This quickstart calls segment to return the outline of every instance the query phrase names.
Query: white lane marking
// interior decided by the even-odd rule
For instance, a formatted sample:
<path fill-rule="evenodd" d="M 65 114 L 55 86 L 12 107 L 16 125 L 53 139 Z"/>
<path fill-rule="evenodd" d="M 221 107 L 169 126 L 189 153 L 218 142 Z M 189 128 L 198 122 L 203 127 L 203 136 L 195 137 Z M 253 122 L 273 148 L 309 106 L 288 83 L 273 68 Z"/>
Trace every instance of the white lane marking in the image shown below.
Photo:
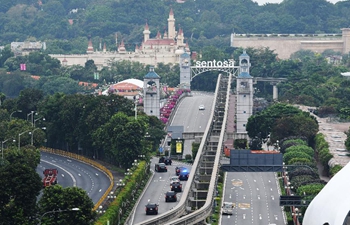
<path fill-rule="evenodd" d="M 58 165 L 48 161 L 41 159 L 41 161 L 42 161 L 49 164 L 53 165 L 58 168 L 59 168 L 64 171 L 70 176 L 73 181 L 73 185 L 75 188 L 76 184 L 76 180 L 72 174 L 70 172 L 63 168 Z"/>

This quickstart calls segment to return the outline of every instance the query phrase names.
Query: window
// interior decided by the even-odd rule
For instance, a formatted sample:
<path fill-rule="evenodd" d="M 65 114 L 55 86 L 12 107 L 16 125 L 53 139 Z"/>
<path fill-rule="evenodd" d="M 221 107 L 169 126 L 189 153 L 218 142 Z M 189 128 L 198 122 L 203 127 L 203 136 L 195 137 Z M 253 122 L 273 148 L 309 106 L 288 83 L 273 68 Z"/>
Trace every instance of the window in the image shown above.
<path fill-rule="evenodd" d="M 246 113 L 246 111 L 243 111 L 243 113 Z"/>
<path fill-rule="evenodd" d="M 247 126 L 245 125 L 247 124 L 243 124 L 243 127 Z"/>

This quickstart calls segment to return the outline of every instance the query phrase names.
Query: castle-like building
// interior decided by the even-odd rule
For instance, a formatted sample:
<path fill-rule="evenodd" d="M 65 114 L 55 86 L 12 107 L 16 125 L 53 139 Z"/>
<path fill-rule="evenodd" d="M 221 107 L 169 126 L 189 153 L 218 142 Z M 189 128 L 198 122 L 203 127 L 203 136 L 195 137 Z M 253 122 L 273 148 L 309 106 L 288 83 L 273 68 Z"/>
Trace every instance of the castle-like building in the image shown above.
<path fill-rule="evenodd" d="M 55 54 L 50 54 L 51 57 L 56 58 L 65 66 L 78 65 L 84 66 L 87 60 L 93 60 L 98 69 L 101 69 L 108 66 L 110 62 L 125 60 L 138 62 L 149 65 L 157 65 L 157 63 L 171 64 L 175 64 L 179 63 L 179 56 L 185 52 L 190 54 L 189 43 L 185 43 L 184 32 L 180 27 L 177 32 L 175 26 L 175 20 L 173 10 L 171 9 L 167 20 L 168 22 L 168 30 L 163 35 L 158 31 L 157 35 L 153 38 L 149 37 L 151 33 L 147 21 L 143 31 L 143 40 L 140 46 L 136 45 L 134 51 L 127 51 L 123 39 L 119 44 L 117 34 L 116 39 L 117 51 L 107 51 L 106 43 L 102 47 L 100 42 L 100 49 L 96 50 L 92 43 L 91 38 L 89 38 L 86 54 L 75 54 L 71 55 Z"/>

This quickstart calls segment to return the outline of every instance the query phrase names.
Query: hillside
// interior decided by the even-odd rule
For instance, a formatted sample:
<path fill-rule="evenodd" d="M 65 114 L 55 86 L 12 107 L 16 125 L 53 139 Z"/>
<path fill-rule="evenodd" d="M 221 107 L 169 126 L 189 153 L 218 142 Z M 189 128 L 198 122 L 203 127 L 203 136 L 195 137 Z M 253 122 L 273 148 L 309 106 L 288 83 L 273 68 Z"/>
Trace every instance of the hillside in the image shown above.
<path fill-rule="evenodd" d="M 251 0 L 195 0 L 189 0 L 184 3 L 178 3 L 173 0 L 156 1 L 152 0 L 139 1 L 135 0 L 77 0 L 73 1 L 61 0 L 41 0 L 37 1 L 29 0 L 3 0 L 0 6 L 0 45 L 6 45 L 14 41 L 44 41 L 48 43 L 48 53 L 81 53 L 85 51 L 87 38 L 90 34 L 96 44 L 102 39 L 108 46 L 112 46 L 115 41 L 115 33 L 124 40 L 127 48 L 134 48 L 135 44 L 140 44 L 142 40 L 142 31 L 146 21 L 150 25 L 151 36 L 156 35 L 158 31 L 163 32 L 167 25 L 167 18 L 171 7 L 174 11 L 177 26 L 182 28 L 193 50 L 208 45 L 219 47 L 229 46 L 229 36 L 233 31 L 237 33 L 339 33 L 341 28 L 349 26 L 350 16 L 350 2 L 346 1 L 335 4 L 330 3 L 325 0 L 286 0 L 279 4 L 266 4 L 261 6 Z"/>

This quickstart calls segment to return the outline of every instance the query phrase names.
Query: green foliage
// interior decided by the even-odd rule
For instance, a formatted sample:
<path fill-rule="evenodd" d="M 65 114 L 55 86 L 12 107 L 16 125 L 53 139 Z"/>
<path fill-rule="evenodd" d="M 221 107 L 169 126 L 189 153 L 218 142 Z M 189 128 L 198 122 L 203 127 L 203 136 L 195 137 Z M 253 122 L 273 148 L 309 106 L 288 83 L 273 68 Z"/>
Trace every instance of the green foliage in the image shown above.
<path fill-rule="evenodd" d="M 247 139 L 235 139 L 234 141 L 234 145 L 235 149 L 246 149 L 248 144 L 248 143 Z"/>
<path fill-rule="evenodd" d="M 322 190 L 325 185 L 326 184 L 309 184 L 311 185 L 307 185 L 299 187 L 298 187 L 297 191 L 297 195 L 303 196 L 305 192 L 305 195 L 310 195 L 315 196 Z"/>
<path fill-rule="evenodd" d="M 27 164 L 23 154 L 18 153 L 18 155 L 10 159 L 5 158 L 6 162 L 2 162 L 0 169 L 0 220 L 2 224 L 29 224 L 29 218 L 34 218 L 35 216 L 36 202 L 42 186 L 40 175 L 35 171 L 36 165 L 33 169 L 33 165 Z"/>
<path fill-rule="evenodd" d="M 314 150 L 312 148 L 305 145 L 299 145 L 295 146 L 292 146 L 286 149 L 285 153 L 292 152 L 303 152 L 307 154 L 311 157 L 314 157 Z"/>
<path fill-rule="evenodd" d="M 313 160 L 311 159 L 313 158 L 306 153 L 302 152 L 296 152 L 290 151 L 292 152 L 285 153 L 283 156 L 283 160 L 287 165 L 290 164 L 290 160 L 294 159 L 295 158 L 305 158 L 309 160 Z"/>
<path fill-rule="evenodd" d="M 199 147 L 200 145 L 200 143 L 192 142 L 192 155 L 193 159 L 195 159 L 198 152 Z"/>
<path fill-rule="evenodd" d="M 94 206 L 93 202 L 88 195 L 85 190 L 77 187 L 71 187 L 63 188 L 59 185 L 53 185 L 44 189 L 43 194 L 38 203 L 38 209 L 40 217 L 41 224 L 51 224 L 55 223 L 70 224 L 92 224 L 96 216 L 96 212 L 92 210 Z M 60 210 L 69 210 L 61 213 L 51 213 L 45 214 L 45 212 L 53 211 L 57 211 Z M 74 208 L 79 208 L 79 211 L 69 211 Z"/>
<path fill-rule="evenodd" d="M 336 165 L 331 168 L 330 169 L 330 176 L 332 177 L 343 168 L 341 165 Z"/>

